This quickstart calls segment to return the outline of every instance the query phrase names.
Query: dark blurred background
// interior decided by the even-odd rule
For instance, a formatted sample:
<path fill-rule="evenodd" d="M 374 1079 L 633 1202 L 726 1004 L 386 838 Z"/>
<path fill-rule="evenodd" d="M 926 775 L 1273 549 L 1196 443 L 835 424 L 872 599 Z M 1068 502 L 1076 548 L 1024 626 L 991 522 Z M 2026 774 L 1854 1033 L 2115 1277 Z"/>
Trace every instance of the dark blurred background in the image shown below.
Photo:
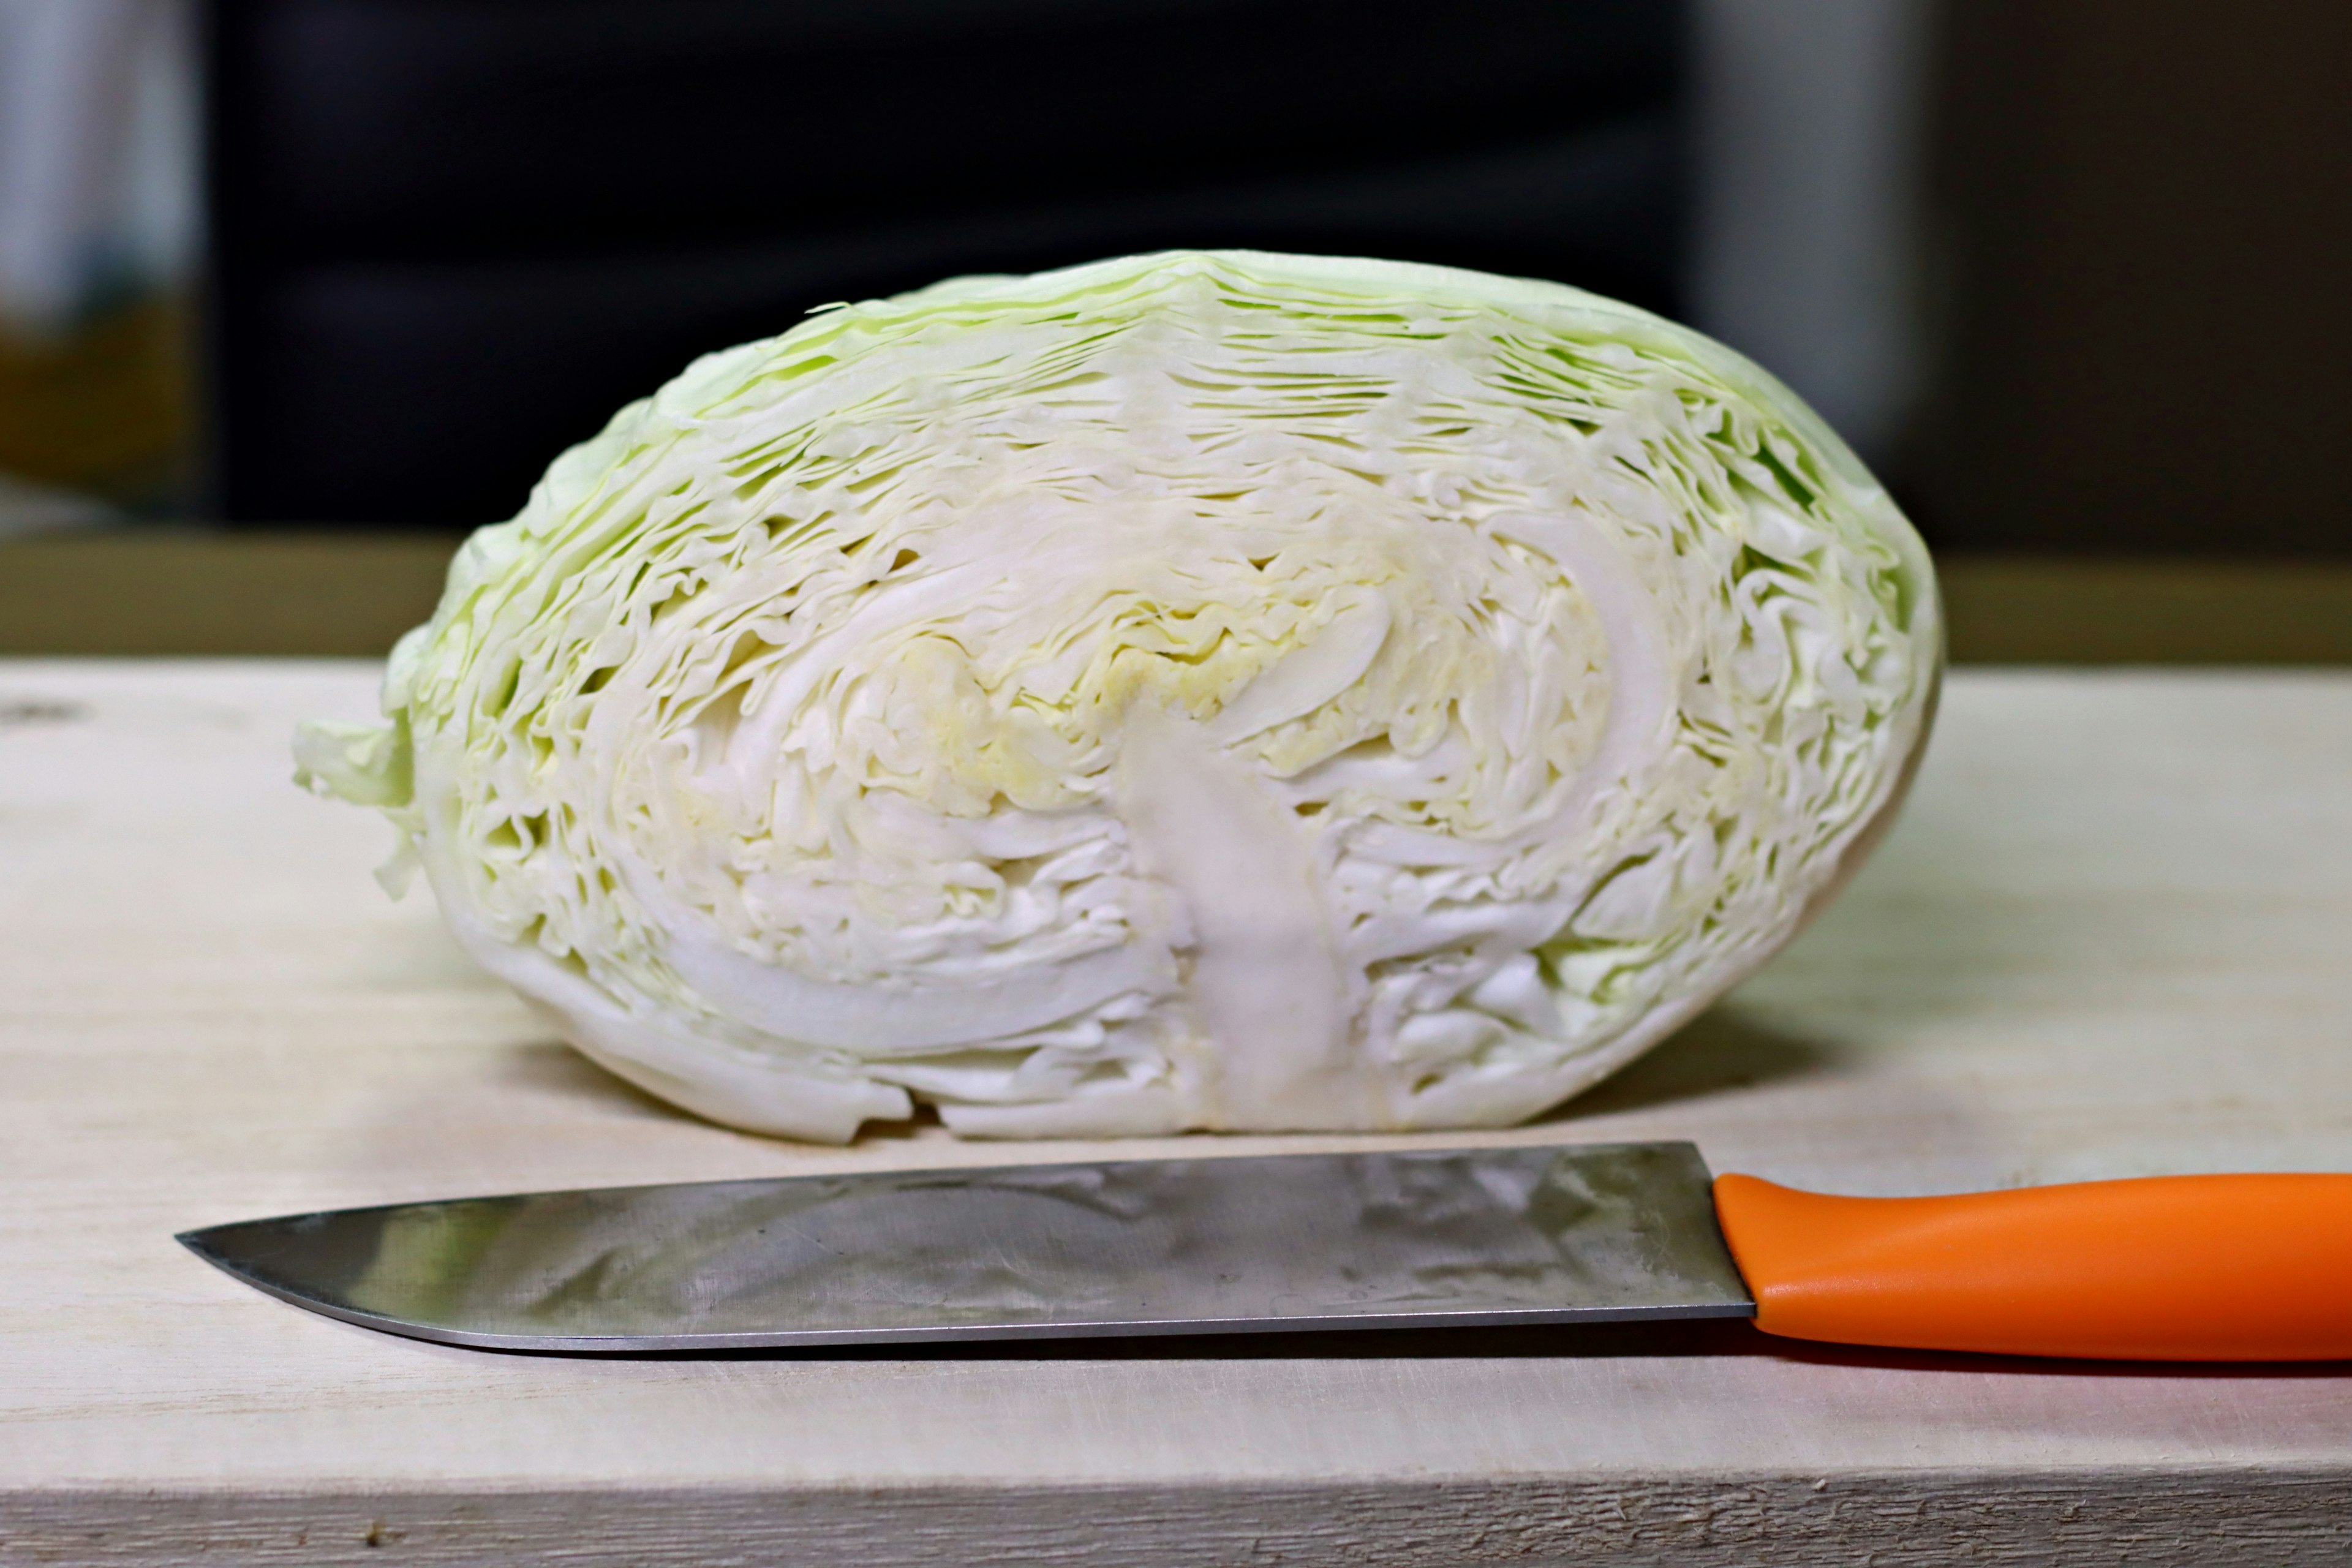
<path fill-rule="evenodd" d="M 1202 244 L 1422 257 L 1562 277 L 1671 307 L 1683 210 L 1681 15 L 1658 0 L 1482 0 L 1448 8 L 1349 0 L 246 0 L 215 6 L 210 38 L 215 497 L 226 516 L 258 521 L 470 522 L 511 513 L 548 458 L 705 350 L 782 330 L 813 304 L 906 289 L 956 272 L 1031 270 L 1109 254 Z"/>
<path fill-rule="evenodd" d="M 133 520 L 208 520 L 244 530 L 453 531 L 510 515 L 551 458 L 704 351 L 787 328 L 808 308 L 972 271 L 1024 270 L 1164 246 L 1234 246 L 1391 256 L 1559 279 L 1692 320 L 1781 374 L 1850 436 L 1947 553 L 2352 558 L 2335 463 L 2352 418 L 2351 8 L 2341 0 L 2258 0 L 2223 14 L 2180 0 L 0 0 L 0 531 Z"/>

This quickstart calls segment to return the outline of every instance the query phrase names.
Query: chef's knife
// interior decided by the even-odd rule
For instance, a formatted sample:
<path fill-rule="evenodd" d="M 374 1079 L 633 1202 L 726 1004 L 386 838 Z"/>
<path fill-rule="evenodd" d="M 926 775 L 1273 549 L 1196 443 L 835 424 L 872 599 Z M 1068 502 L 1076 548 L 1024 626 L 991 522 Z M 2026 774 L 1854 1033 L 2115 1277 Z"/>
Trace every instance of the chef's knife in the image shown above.
<path fill-rule="evenodd" d="M 1854 1198 L 1806 1194 L 1739 1174 L 1713 1180 L 1693 1145 L 1653 1143 L 1184 1159 L 809 1176 L 519 1194 L 343 1210 L 223 1225 L 178 1237 L 202 1258 L 263 1290 L 313 1311 L 397 1334 L 474 1347 L 585 1353 L 1072 1337 L 1750 1317 L 1768 1332 L 1863 1345 L 2175 1361 L 2352 1358 L 2352 1174 L 2248 1174 L 2144 1178 L 1942 1197 Z"/>

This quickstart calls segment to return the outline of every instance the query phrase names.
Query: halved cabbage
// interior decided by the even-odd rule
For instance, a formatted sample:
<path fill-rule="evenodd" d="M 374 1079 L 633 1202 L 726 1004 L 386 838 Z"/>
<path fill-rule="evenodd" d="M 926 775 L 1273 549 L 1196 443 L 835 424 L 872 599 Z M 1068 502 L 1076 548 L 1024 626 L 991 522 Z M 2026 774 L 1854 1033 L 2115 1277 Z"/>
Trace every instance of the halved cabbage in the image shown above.
<path fill-rule="evenodd" d="M 1917 538 L 1847 448 L 1788 392 L 1733 353 L 1654 316 L 1564 287 L 1423 266 L 1241 252 L 1129 258 L 1028 278 L 977 278 L 818 314 L 782 336 L 711 355 L 555 463 L 520 516 L 467 542 L 436 616 L 395 648 L 383 695 L 390 730 L 307 726 L 297 746 L 305 781 L 385 811 L 413 847 L 458 940 L 612 1071 L 719 1122 L 828 1141 L 929 1101 L 956 1132 L 1003 1136 L 1496 1125 L 1540 1112 L 1657 1041 L 1790 938 L 1893 807 L 1929 718 L 1941 645 L 1932 571 Z"/>

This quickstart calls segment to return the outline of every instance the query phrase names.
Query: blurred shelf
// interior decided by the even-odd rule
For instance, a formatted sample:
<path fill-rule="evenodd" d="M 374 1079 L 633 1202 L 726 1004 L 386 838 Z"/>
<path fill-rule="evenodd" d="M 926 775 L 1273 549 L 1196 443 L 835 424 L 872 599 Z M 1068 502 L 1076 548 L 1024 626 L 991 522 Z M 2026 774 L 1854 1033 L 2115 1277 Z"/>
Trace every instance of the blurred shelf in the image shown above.
<path fill-rule="evenodd" d="M 401 634 L 431 614 L 457 540 L 442 534 L 229 534 L 134 530 L 51 534 L 0 542 L 0 655 L 48 655 L 382 657 Z"/>
<path fill-rule="evenodd" d="M 2352 664 L 2352 563 L 2058 559 L 1961 555 L 1938 561 L 1948 616 L 1951 656 L 1956 662 L 2025 664 Z"/>
<path fill-rule="evenodd" d="M 0 543 L 0 655 L 373 656 L 432 611 L 456 540 L 437 533 L 236 534 L 137 530 L 45 535 Z M 2352 563 L 2270 563 L 2048 559 L 1959 555 L 1940 562 L 1955 661 L 1969 663 L 2156 664 L 2352 664 Z"/>

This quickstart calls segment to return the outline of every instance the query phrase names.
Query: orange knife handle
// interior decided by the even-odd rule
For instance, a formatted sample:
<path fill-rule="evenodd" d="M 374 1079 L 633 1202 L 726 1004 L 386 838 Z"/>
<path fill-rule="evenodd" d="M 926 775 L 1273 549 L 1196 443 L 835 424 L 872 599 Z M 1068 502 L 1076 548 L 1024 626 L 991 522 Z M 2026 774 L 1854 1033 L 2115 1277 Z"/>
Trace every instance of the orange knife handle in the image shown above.
<path fill-rule="evenodd" d="M 2112 1359 L 2245 1361 L 2352 1359 L 2352 1173 L 2163 1176 L 1925 1198 L 1853 1198 L 1800 1192 L 1748 1175 L 1725 1174 L 1713 1186 L 1719 1224 L 1758 1304 L 1757 1327 L 1778 1335 L 1854 1344 Z"/>

